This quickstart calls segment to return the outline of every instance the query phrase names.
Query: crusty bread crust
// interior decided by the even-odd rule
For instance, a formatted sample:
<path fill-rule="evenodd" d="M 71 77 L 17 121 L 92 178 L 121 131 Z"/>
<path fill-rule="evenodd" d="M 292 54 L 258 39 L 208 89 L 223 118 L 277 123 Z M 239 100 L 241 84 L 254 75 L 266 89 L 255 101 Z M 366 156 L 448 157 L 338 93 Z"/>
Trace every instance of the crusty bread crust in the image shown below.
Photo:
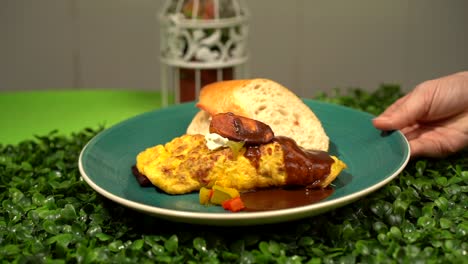
<path fill-rule="evenodd" d="M 320 121 L 313 112 L 303 101 L 287 88 L 276 82 L 266 79 L 253 79 L 249 80 L 235 80 L 218 82 L 207 85 L 200 92 L 199 100 L 196 106 L 203 110 L 196 114 L 187 130 L 187 134 L 204 134 L 208 133 L 210 119 L 209 116 L 219 113 L 231 112 L 237 115 L 243 116 L 257 120 L 267 124 L 271 127 L 276 136 L 286 136 L 295 140 L 297 144 L 306 149 L 311 149 L 328 151 L 329 145 L 329 139 L 324 130 Z"/>
<path fill-rule="evenodd" d="M 245 87 L 249 87 L 253 80 L 231 80 L 229 81 L 216 82 L 203 87 L 204 88 L 200 91 L 199 100 L 196 106 L 212 115 L 219 113 L 232 112 L 235 114 L 243 116 L 248 116 L 249 109 L 242 108 L 243 102 L 239 102 L 240 97 L 237 97 L 236 92 L 240 89 Z"/>

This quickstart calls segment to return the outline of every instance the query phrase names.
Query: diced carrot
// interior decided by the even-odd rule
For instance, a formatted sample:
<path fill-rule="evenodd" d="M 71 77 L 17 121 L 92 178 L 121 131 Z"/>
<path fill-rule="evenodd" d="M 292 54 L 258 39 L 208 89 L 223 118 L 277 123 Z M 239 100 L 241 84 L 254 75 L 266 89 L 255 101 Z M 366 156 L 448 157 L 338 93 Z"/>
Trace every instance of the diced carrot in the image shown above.
<path fill-rule="evenodd" d="M 241 196 L 238 196 L 231 199 L 227 200 L 222 203 L 222 207 L 226 210 L 228 210 L 232 212 L 236 212 L 240 211 L 245 208 L 245 206 L 243 202 L 240 197 Z"/>

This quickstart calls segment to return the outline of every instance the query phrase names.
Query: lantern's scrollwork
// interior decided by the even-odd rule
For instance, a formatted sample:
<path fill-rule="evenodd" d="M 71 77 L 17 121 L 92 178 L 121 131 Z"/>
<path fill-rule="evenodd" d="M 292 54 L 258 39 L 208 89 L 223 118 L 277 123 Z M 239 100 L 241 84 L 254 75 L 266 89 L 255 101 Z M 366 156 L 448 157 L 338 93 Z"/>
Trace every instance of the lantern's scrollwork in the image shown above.
<path fill-rule="evenodd" d="M 230 79 L 245 78 L 247 74 L 246 65 L 248 58 L 247 44 L 248 34 L 248 21 L 249 15 L 245 3 L 241 0 L 167 0 L 164 5 L 159 15 L 161 29 L 160 33 L 161 82 L 164 103 L 168 102 L 168 92 L 174 92 L 176 102 L 190 101 L 196 98 L 201 87 L 211 82 Z"/>

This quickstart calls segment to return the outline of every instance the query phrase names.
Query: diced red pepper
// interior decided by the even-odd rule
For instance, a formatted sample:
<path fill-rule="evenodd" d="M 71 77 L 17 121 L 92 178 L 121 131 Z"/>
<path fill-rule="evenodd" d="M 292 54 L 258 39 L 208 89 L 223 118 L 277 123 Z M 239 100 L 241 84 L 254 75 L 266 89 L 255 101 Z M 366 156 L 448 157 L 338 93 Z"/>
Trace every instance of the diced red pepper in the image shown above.
<path fill-rule="evenodd" d="M 238 197 L 232 198 L 223 202 L 222 205 L 223 208 L 232 212 L 236 212 L 240 211 L 246 207 L 240 197 L 239 195 Z"/>

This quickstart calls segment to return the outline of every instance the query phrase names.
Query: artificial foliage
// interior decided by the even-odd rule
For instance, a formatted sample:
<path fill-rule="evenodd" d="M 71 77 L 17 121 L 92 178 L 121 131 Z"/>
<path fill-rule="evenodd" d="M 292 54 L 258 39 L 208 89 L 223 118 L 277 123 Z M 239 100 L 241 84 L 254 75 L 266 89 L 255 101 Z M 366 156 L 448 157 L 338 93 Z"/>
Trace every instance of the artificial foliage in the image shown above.
<path fill-rule="evenodd" d="M 286 223 L 247 227 L 218 227 L 191 225 L 166 221 L 139 213 L 108 200 L 97 193 L 81 179 L 77 166 L 77 162 L 80 151 L 87 142 L 103 129 L 84 129 L 68 136 L 62 136 L 57 131 L 12 145 L 0 145 L 0 263 L 7 263 L 468 263 L 468 156 L 466 151 L 443 159 L 413 159 L 397 178 L 379 190 L 351 204 L 321 215 Z M 349 90 L 344 93 L 337 90 L 331 95 L 319 94 L 316 99 L 350 107 L 375 114 L 379 113 L 403 94 L 398 86 L 383 85 L 371 93 L 358 89 Z"/>

